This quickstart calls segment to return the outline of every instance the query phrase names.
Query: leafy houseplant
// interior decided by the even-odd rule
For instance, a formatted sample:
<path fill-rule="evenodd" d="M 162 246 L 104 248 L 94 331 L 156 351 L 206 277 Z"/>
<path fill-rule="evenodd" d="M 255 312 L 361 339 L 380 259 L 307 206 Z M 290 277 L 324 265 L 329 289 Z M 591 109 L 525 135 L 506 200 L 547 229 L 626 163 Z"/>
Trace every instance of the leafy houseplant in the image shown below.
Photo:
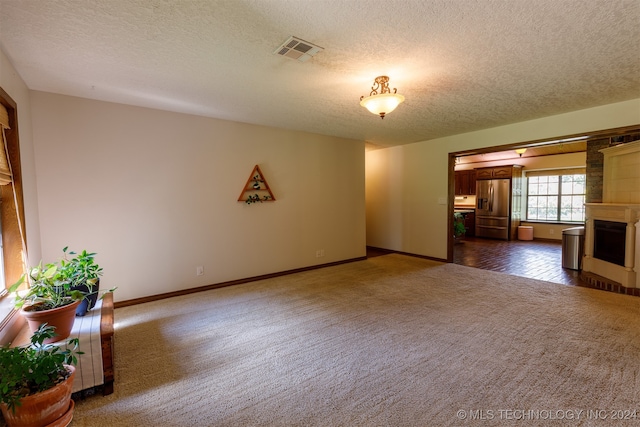
<path fill-rule="evenodd" d="M 23 347 L 0 347 L 0 404 L 0 408 L 8 425 L 48 425 L 72 411 L 72 403 L 70 399 L 75 368 L 71 365 L 77 364 L 77 355 L 82 354 L 78 349 L 78 338 L 70 340 L 66 349 L 50 344 L 45 344 L 46 340 L 51 338 L 55 335 L 54 327 L 43 324 L 32 335 L 30 345 Z M 52 403 L 41 403 L 41 399 L 50 399 Z M 39 420 L 35 418 L 41 416 L 46 418 Z"/>
<path fill-rule="evenodd" d="M 32 308 L 32 311 L 42 311 L 56 308 L 71 304 L 75 301 L 82 298 L 82 293 L 71 291 L 69 283 L 65 279 L 64 274 L 59 268 L 58 264 L 50 263 L 43 266 L 41 262 L 38 266 L 29 269 L 29 273 L 24 275 L 15 283 L 9 288 L 9 292 L 15 293 L 22 284 L 26 281 L 30 282 L 30 286 L 26 293 L 22 294 L 16 293 L 16 297 L 15 304 L 16 308 L 21 308 L 26 305 Z"/>
<path fill-rule="evenodd" d="M 466 233 L 466 229 L 464 223 L 464 218 L 462 214 L 457 212 L 454 215 L 453 229 L 454 235 L 455 238 L 459 238 Z"/>
<path fill-rule="evenodd" d="M 46 323 L 56 328 L 57 336 L 47 338 L 46 343 L 67 338 L 74 324 L 75 310 L 84 296 L 81 292 L 72 290 L 66 276 L 66 272 L 58 264 L 52 263 L 44 265 L 40 264 L 36 267 L 32 268 L 9 288 L 9 292 L 16 293 L 15 308 L 22 308 L 21 313 L 26 319 L 32 332 L 36 332 L 41 324 Z M 29 288 L 23 293 L 17 290 L 26 281 L 30 284 Z"/>
<path fill-rule="evenodd" d="M 99 285 L 100 277 L 103 273 L 103 269 L 95 262 L 96 253 L 90 253 L 85 250 L 78 254 L 74 252 L 68 252 L 69 255 L 77 255 L 68 260 L 67 255 L 68 246 L 63 249 L 64 256 L 61 261 L 61 265 L 65 279 L 70 285 L 70 289 L 82 292 L 85 296 L 76 310 L 76 315 L 80 316 L 84 316 L 86 312 L 94 307 L 98 298 Z"/>

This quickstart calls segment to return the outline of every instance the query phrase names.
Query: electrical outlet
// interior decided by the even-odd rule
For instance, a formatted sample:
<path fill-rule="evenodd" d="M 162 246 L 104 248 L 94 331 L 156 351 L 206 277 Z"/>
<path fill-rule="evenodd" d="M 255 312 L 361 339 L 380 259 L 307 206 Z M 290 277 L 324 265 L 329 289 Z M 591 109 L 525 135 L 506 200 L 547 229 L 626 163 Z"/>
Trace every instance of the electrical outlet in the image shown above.
<path fill-rule="evenodd" d="M 324 255 L 324 249 L 318 249 L 316 252 L 316 256 L 317 258 L 325 256 Z"/>
<path fill-rule="evenodd" d="M 203 266 L 197 266 L 196 269 L 196 275 L 198 276 L 202 276 L 204 274 L 204 270 Z"/>
<path fill-rule="evenodd" d="M 553 229 L 549 229 L 549 234 L 554 234 L 555 232 L 555 230 Z"/>

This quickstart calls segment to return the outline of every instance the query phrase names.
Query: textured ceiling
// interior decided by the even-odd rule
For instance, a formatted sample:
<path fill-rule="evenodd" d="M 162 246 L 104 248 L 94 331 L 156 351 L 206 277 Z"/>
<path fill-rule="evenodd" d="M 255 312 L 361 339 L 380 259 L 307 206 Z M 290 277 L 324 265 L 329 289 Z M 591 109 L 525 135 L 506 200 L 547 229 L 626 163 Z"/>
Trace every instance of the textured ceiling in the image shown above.
<path fill-rule="evenodd" d="M 363 140 L 384 147 L 472 131 L 640 97 L 640 0 L 224 0 L 0 0 L 0 45 L 30 89 Z M 382 121 L 358 105 L 360 96 L 367 95 L 375 76 L 390 75 L 391 83 L 407 100 Z M 326 48 L 304 64 L 272 53 L 291 34 Z"/>

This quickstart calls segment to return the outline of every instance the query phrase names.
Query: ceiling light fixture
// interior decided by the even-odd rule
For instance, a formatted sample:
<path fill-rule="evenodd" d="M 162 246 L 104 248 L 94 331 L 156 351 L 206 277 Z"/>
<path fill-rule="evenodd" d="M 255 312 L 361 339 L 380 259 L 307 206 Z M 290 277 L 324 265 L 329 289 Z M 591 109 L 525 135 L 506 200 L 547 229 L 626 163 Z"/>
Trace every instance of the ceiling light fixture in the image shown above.
<path fill-rule="evenodd" d="M 392 112 L 398 105 L 404 101 L 404 96 L 396 93 L 398 89 L 394 88 L 392 94 L 388 84 L 389 80 L 389 76 L 379 76 L 376 77 L 369 96 L 361 96 L 360 101 L 360 105 L 368 109 L 372 113 L 378 115 L 383 119 L 387 113 Z"/>
<path fill-rule="evenodd" d="M 521 149 L 516 149 L 515 151 L 521 158 L 523 153 L 524 154 L 527 150 L 526 148 L 519 148 Z"/>

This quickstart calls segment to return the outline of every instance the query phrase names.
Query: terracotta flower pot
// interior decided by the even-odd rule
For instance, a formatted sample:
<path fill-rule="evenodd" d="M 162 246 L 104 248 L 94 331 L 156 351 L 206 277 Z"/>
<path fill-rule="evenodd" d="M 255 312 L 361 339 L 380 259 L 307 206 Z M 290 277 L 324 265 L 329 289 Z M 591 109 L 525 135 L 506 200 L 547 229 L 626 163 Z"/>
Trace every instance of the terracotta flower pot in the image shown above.
<path fill-rule="evenodd" d="M 71 399 L 72 387 L 75 374 L 75 367 L 68 365 L 66 367 L 71 373 L 67 379 L 51 388 L 47 390 L 20 399 L 21 405 L 15 407 L 15 411 L 9 410 L 4 403 L 0 404 L 0 409 L 6 422 L 9 427 L 31 427 L 54 426 L 64 426 L 68 425 L 72 418 L 74 405 Z"/>
<path fill-rule="evenodd" d="M 27 321 L 32 334 L 39 328 L 41 324 L 45 323 L 56 328 L 55 330 L 56 336 L 43 342 L 47 343 L 56 342 L 65 339 L 69 336 L 75 320 L 75 314 L 76 308 L 80 303 L 80 301 L 75 301 L 71 304 L 53 309 L 40 311 L 32 310 L 33 306 L 26 306 L 20 311 Z"/>

